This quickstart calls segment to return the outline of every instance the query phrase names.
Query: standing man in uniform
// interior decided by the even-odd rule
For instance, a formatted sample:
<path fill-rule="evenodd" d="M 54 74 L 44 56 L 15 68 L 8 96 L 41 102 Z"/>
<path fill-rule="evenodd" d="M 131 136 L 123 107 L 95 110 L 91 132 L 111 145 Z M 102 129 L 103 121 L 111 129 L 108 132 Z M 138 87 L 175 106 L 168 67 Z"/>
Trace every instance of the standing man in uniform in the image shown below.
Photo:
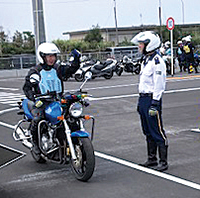
<path fill-rule="evenodd" d="M 156 170 L 163 171 L 168 169 L 167 155 L 168 145 L 167 137 L 163 128 L 162 117 L 162 95 L 165 89 L 166 79 L 166 66 L 158 51 L 160 47 L 161 43 L 159 36 L 155 32 L 149 31 L 138 33 L 132 40 L 133 43 L 138 43 L 139 48 L 143 55 L 140 74 L 139 90 L 138 111 L 140 115 L 142 128 L 143 132 L 146 137 L 147 147 L 147 151 L 148 157 L 146 162 L 140 165 L 147 167 L 154 167 Z M 157 149 L 159 153 L 159 162 L 158 164 L 157 157 Z"/>

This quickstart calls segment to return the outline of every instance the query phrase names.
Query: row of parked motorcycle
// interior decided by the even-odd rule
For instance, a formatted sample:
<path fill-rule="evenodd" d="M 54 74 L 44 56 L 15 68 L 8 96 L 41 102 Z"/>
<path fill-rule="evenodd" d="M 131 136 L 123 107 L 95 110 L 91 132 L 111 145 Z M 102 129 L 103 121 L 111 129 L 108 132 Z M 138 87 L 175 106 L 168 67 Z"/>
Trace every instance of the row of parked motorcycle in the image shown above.
<path fill-rule="evenodd" d="M 111 79 L 115 72 L 120 77 L 123 72 L 127 72 L 135 74 L 139 74 L 140 70 L 140 60 L 133 60 L 127 56 L 126 55 L 119 61 L 115 60 L 117 59 L 112 58 L 108 58 L 104 61 L 89 59 L 85 56 L 83 57 L 73 56 L 68 60 L 70 61 L 63 61 L 60 63 L 62 72 L 63 80 L 66 81 L 70 78 L 75 78 L 76 81 L 80 82 L 84 80 L 87 73 L 91 71 L 92 75 L 91 79 L 94 79 L 98 77 L 103 77 L 106 79 Z"/>

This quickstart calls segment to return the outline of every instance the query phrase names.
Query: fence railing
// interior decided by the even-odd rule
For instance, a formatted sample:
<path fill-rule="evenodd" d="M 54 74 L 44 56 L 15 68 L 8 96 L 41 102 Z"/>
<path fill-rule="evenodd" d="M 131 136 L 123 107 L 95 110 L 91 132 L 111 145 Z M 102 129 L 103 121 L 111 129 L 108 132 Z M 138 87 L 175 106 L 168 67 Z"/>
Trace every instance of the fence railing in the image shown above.
<path fill-rule="evenodd" d="M 33 54 L 33 56 L 23 57 L 24 56 L 18 57 L 14 57 L 4 58 L 0 58 L 0 70 L 5 69 L 21 69 L 28 68 L 32 67 L 36 65 L 36 58 Z"/>
<path fill-rule="evenodd" d="M 20 55 L 22 56 L 17 56 L 5 58 L 0 58 L 0 70 L 7 69 L 21 69 L 28 68 L 32 67 L 36 65 L 36 56 L 34 55 Z M 111 57 L 111 53 L 109 52 L 95 52 L 91 53 L 85 53 L 81 54 L 84 55 L 91 59 L 100 60 L 100 61 L 104 61 L 109 57 Z M 126 52 L 126 54 L 122 53 L 118 53 L 114 55 L 117 60 L 121 60 L 124 55 L 128 55 L 130 58 L 135 59 L 138 57 L 138 54 L 134 54 L 130 52 L 131 53 Z M 69 60 L 69 54 L 59 54 L 58 59 L 62 61 L 65 60 Z"/>

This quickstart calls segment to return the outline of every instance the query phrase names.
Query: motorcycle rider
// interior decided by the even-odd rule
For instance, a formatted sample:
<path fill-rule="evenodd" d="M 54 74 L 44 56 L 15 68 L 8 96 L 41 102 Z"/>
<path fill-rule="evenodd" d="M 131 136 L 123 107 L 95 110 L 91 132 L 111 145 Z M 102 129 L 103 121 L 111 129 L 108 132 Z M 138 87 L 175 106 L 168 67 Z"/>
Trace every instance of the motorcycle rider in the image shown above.
<path fill-rule="evenodd" d="M 183 44 L 181 40 L 178 40 L 177 43 L 176 55 L 178 59 L 180 70 L 181 73 L 183 70 L 184 69 L 185 72 L 185 68 L 182 67 L 184 67 L 184 55 L 183 48 Z"/>
<path fill-rule="evenodd" d="M 63 80 L 66 80 L 73 76 L 74 73 L 78 70 L 80 66 L 80 62 L 81 54 L 77 49 L 72 49 L 70 54 L 70 58 L 68 63 L 66 62 L 62 62 L 61 64 L 61 68 Z"/>
<path fill-rule="evenodd" d="M 166 135 L 163 127 L 162 118 L 162 93 L 164 92 L 166 81 L 166 66 L 164 61 L 161 57 L 158 51 L 160 47 L 161 43 L 159 36 L 154 32 L 150 31 L 146 31 L 138 34 L 133 38 L 132 43 L 138 43 L 139 48 L 143 55 L 140 74 L 139 91 L 139 96 L 138 105 L 137 109 L 140 115 L 143 132 L 146 137 L 148 158 L 146 162 L 140 165 L 147 167 L 155 167 L 156 170 L 163 171 L 168 169 L 167 154 L 168 147 L 168 143 Z M 157 150 L 158 148 L 160 161 L 158 165 L 157 158 Z"/>
<path fill-rule="evenodd" d="M 56 93 L 60 96 L 62 95 L 64 87 L 63 86 L 61 71 L 60 67 L 56 64 L 57 58 L 57 54 L 60 53 L 60 52 L 56 45 L 52 43 L 48 43 L 46 42 L 39 45 L 37 51 L 37 58 L 39 62 L 39 64 L 34 67 L 30 69 L 26 77 L 25 78 L 25 83 L 23 87 L 23 90 L 26 96 L 30 101 L 31 99 L 30 104 L 31 104 L 33 108 L 31 112 L 33 116 L 33 118 L 31 122 L 30 130 L 32 137 L 33 143 L 32 141 L 33 146 L 32 148 L 35 153 L 39 155 L 40 151 L 38 147 L 38 136 L 37 129 L 39 121 L 43 118 L 44 108 L 45 110 L 45 105 L 42 101 L 38 100 L 36 102 L 35 98 L 35 94 L 44 94 L 48 92 L 49 91 L 56 91 Z"/>
<path fill-rule="evenodd" d="M 193 72 L 193 66 L 195 70 L 195 73 L 199 73 L 195 64 L 194 63 L 194 51 L 195 47 L 192 45 L 191 40 L 192 37 L 189 35 L 187 36 L 182 39 L 184 42 L 183 50 L 184 50 L 185 57 L 186 63 L 186 67 L 188 70 L 188 72 L 189 74 Z"/>

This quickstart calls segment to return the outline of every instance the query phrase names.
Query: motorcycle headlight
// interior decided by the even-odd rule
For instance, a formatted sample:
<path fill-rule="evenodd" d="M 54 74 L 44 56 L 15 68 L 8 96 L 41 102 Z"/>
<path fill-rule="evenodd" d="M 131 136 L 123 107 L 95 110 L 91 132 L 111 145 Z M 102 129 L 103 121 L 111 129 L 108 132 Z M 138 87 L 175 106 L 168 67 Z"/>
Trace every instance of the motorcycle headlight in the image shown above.
<path fill-rule="evenodd" d="M 70 115 L 76 118 L 80 116 L 81 115 L 83 111 L 83 107 L 81 103 L 77 102 L 75 103 L 74 103 L 70 106 L 69 111 Z"/>

